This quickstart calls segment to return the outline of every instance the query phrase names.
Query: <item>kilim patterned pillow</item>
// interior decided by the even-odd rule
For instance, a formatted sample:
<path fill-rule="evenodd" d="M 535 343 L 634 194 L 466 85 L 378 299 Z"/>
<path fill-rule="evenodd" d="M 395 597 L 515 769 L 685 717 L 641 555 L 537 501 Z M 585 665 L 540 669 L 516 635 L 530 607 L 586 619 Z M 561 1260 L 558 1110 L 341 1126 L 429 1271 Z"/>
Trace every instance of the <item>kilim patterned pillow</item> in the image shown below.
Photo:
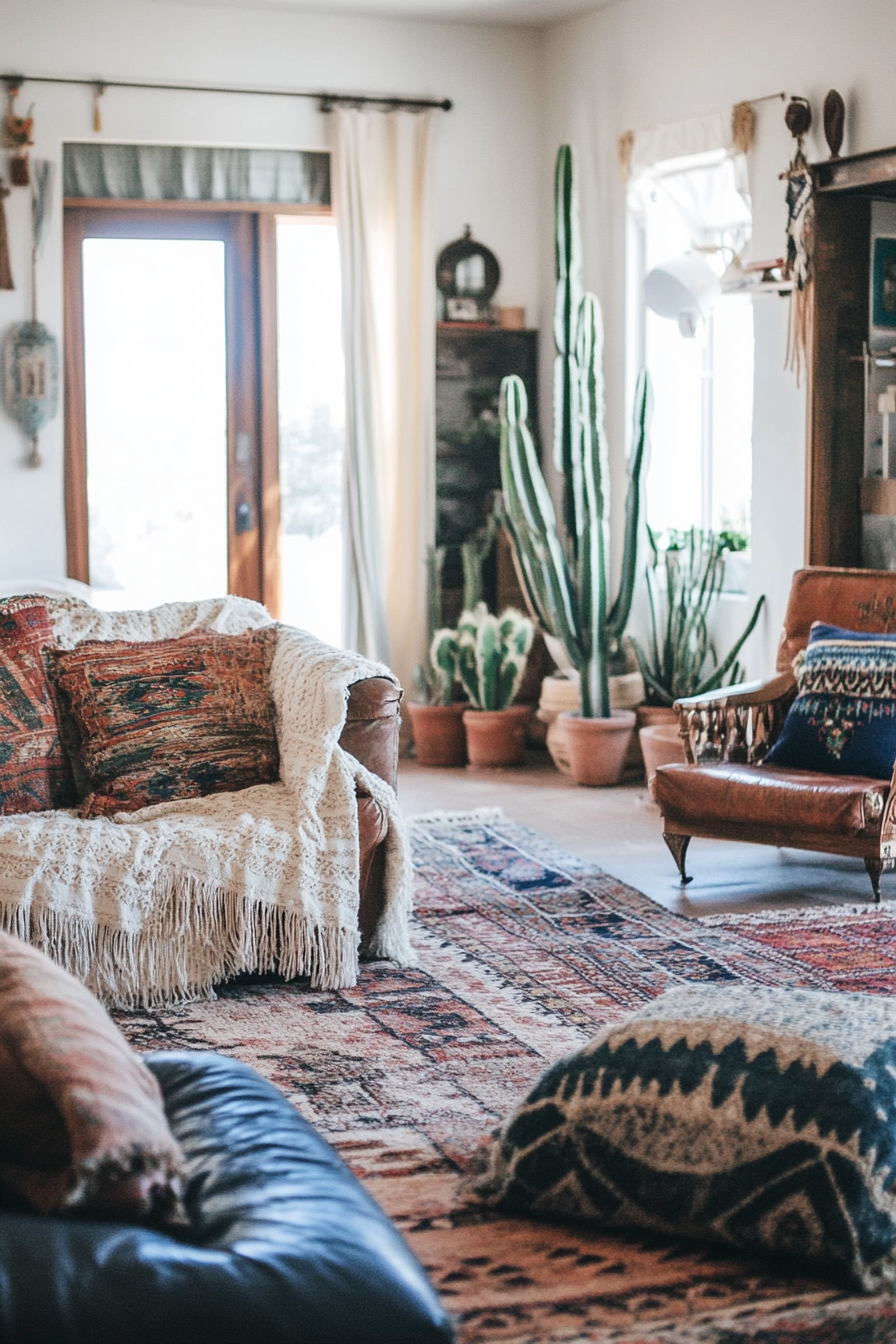
<path fill-rule="evenodd" d="M 150 642 L 86 641 L 70 651 L 53 655 L 53 670 L 63 713 L 68 714 L 77 739 L 79 763 L 90 791 L 81 808 L 81 815 L 89 817 L 133 810 L 165 801 L 208 795 L 275 781 L 278 777 L 279 758 L 267 677 L 275 632 L 266 629 L 235 635 L 195 632 L 174 639 Z"/>
<path fill-rule="evenodd" d="M 53 692 L 43 656 L 54 640 L 43 598 L 29 596 L 0 600 L 0 815 L 42 811 L 72 804 L 71 774 L 60 742 Z"/>
<path fill-rule="evenodd" d="M 823 772 L 890 779 L 896 759 L 896 634 L 870 634 L 845 630 L 816 622 L 812 627 L 804 661 L 799 673 L 798 694 L 790 709 L 780 735 L 766 760 L 770 764 Z"/>
<path fill-rule="evenodd" d="M 477 1198 L 529 1214 L 593 1221 L 605 1226 L 647 1228 L 795 1258 L 870 1291 L 896 1279 L 896 1001 L 883 997 L 750 987 L 684 987 L 669 992 L 550 1069 L 505 1125 L 492 1149 L 490 1171 L 472 1186 Z"/>

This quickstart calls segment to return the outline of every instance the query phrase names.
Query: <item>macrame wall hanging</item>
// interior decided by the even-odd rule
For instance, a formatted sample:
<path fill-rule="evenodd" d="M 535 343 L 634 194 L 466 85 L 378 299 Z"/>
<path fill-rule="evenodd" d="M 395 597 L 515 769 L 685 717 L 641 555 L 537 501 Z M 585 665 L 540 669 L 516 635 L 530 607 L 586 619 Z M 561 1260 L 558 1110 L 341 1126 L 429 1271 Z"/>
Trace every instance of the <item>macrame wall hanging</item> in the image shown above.
<path fill-rule="evenodd" d="M 44 160 L 30 161 L 27 150 L 32 146 L 33 117 L 19 117 L 14 109 L 18 85 L 8 80 L 9 106 L 5 126 L 5 146 L 13 151 L 10 161 L 10 179 L 12 184 L 31 188 L 31 320 L 14 324 L 5 336 L 2 354 L 3 399 L 9 414 L 22 428 L 31 445 L 26 464 L 35 468 L 41 464 L 38 443 L 39 430 L 57 413 L 59 397 L 59 362 L 57 341 L 37 316 L 37 261 L 44 240 L 50 205 L 53 173 L 51 164 Z M 0 288 L 14 288 L 9 262 L 8 236 L 2 202 L 11 191 L 0 180 Z"/>
<path fill-rule="evenodd" d="M 796 150 L 788 168 L 780 177 L 786 181 L 787 226 L 786 231 L 787 248 L 784 278 L 792 281 L 785 367 L 794 371 L 799 385 L 802 373 L 809 363 L 812 328 L 812 302 L 814 239 L 814 189 L 812 173 L 804 152 L 804 139 L 812 124 L 812 111 L 806 98 L 794 96 L 785 111 L 785 121 L 796 142 Z"/>

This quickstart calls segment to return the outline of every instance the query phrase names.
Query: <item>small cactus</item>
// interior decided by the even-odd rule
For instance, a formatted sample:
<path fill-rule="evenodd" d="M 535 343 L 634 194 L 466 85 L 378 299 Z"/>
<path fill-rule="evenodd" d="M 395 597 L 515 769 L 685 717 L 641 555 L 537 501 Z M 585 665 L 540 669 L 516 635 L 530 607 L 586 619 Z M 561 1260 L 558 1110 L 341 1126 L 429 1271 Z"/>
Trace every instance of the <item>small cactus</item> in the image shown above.
<path fill-rule="evenodd" d="M 420 703 L 435 705 L 447 705 L 452 702 L 454 685 L 458 678 L 459 647 L 457 630 L 443 628 L 435 631 L 430 646 L 427 665 L 417 665 L 414 674 L 415 692 Z"/>
<path fill-rule="evenodd" d="M 480 602 L 474 610 L 462 612 L 458 628 L 459 664 L 458 669 L 461 682 L 472 704 L 477 708 L 485 710 L 499 710 L 510 706 L 520 686 L 534 635 L 534 623 L 521 613 L 509 608 L 496 617 L 488 612 L 485 603 Z"/>

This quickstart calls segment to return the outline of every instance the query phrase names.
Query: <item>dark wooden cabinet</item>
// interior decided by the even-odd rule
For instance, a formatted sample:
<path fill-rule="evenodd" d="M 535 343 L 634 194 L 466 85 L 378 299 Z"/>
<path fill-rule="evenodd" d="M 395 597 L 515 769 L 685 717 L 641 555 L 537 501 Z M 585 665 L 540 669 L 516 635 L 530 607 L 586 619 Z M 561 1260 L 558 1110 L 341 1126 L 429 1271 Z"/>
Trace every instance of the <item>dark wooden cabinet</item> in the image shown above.
<path fill-rule="evenodd" d="M 878 428 L 874 421 L 878 393 L 896 378 L 889 350 L 869 348 L 873 219 L 877 201 L 896 203 L 896 152 L 896 148 L 831 160 L 813 167 L 816 195 L 815 266 L 812 352 L 809 395 L 809 448 L 807 518 L 807 560 L 812 565 L 862 566 L 868 553 L 869 526 L 863 527 L 863 515 L 894 515 L 892 528 L 896 536 L 896 502 L 890 482 L 881 483 L 871 447 Z"/>
<path fill-rule="evenodd" d="M 463 575 L 460 547 L 485 523 L 491 510 L 495 491 L 500 490 L 498 396 L 502 378 L 512 373 L 523 377 L 529 397 L 529 425 L 538 444 L 538 402 L 537 397 L 538 331 L 440 323 L 437 330 L 436 411 L 436 545 L 446 547 L 443 575 L 443 619 L 451 623 L 461 611 Z M 498 578 L 507 566 L 500 567 L 496 553 L 484 567 L 485 597 L 493 610 L 510 600 L 511 594 L 498 589 L 508 586 Z"/>

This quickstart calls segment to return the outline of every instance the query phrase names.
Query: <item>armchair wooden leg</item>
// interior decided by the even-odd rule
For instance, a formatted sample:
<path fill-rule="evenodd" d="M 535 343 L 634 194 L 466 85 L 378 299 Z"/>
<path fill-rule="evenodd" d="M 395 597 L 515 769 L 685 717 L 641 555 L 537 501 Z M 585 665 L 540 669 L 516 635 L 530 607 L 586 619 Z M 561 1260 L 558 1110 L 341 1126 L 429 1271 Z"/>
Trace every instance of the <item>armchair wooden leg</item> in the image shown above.
<path fill-rule="evenodd" d="M 663 838 L 674 858 L 679 871 L 682 885 L 690 883 L 693 879 L 686 874 L 685 861 L 687 851 L 691 837 L 674 833 L 663 832 Z"/>
<path fill-rule="evenodd" d="M 873 890 L 875 903 L 880 903 L 881 898 L 880 891 L 880 877 L 883 870 L 883 861 L 878 857 L 866 857 L 864 861 L 867 872 L 870 878 Z"/>

